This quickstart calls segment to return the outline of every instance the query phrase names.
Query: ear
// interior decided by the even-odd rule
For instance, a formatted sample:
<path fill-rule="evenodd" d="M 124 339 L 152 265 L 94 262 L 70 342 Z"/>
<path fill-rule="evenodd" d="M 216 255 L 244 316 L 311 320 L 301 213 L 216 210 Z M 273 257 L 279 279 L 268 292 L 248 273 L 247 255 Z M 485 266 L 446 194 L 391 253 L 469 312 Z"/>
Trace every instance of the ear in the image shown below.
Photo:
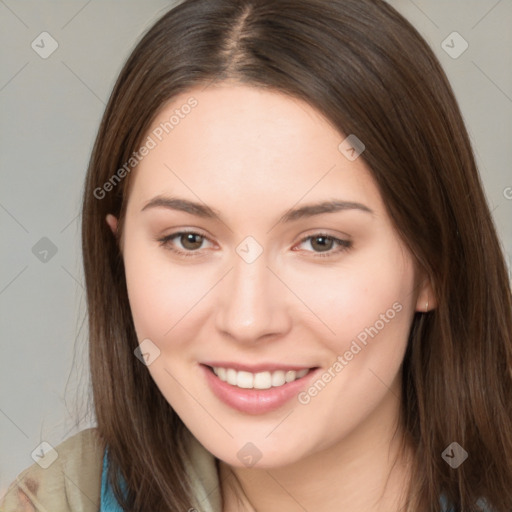
<path fill-rule="evenodd" d="M 107 214 L 106 217 L 106 221 L 112 231 L 115 237 L 116 236 L 117 238 L 117 234 L 118 220 L 115 216 L 111 214 Z"/>
<path fill-rule="evenodd" d="M 437 307 L 437 303 L 429 278 L 424 278 L 419 286 L 419 292 L 417 298 L 416 307 L 416 311 L 420 312 L 425 313 L 434 309 Z"/>

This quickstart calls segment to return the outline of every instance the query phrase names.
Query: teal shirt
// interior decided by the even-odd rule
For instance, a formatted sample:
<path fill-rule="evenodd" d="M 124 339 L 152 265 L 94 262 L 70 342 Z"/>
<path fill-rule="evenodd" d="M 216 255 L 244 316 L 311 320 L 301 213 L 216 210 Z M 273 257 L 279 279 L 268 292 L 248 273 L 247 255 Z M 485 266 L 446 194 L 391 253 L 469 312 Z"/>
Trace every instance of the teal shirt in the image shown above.
<path fill-rule="evenodd" d="M 107 454 L 107 448 L 103 458 L 103 465 L 101 481 L 101 493 L 100 512 L 123 512 L 123 510 L 120 506 L 114 495 L 113 491 L 108 483 L 107 476 L 108 459 Z M 122 484 L 122 488 L 125 488 L 123 480 Z"/>
<path fill-rule="evenodd" d="M 107 475 L 107 469 L 108 463 L 107 450 L 105 450 L 103 461 L 103 466 L 101 484 L 101 501 L 100 512 L 123 512 L 123 511 L 116 499 L 111 488 L 108 484 Z M 442 508 L 440 512 L 456 512 L 454 508 L 449 506 L 445 497 L 441 495 L 440 502 Z M 485 501 L 480 499 L 477 503 L 481 506 L 485 506 Z M 125 485 L 123 480 L 121 487 L 124 489 Z M 489 508 L 484 508 L 485 511 L 491 512 Z"/>

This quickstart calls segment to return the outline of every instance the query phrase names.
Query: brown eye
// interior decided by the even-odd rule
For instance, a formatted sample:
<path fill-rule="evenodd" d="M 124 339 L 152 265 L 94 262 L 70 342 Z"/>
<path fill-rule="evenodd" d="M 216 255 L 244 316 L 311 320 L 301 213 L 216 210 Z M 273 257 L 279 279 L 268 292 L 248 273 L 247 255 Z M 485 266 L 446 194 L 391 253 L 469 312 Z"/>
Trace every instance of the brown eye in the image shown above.
<path fill-rule="evenodd" d="M 204 239 L 201 235 L 194 233 L 184 233 L 180 235 L 180 240 L 182 247 L 188 250 L 196 250 L 200 248 L 202 244 Z"/>
<path fill-rule="evenodd" d="M 316 251 L 321 252 L 328 251 L 333 248 L 334 240 L 332 237 L 322 236 L 316 236 L 311 238 L 311 245 Z"/>
<path fill-rule="evenodd" d="M 196 232 L 188 231 L 180 231 L 156 240 L 164 247 L 180 256 L 191 257 L 201 256 L 204 243 L 207 242 L 211 244 L 211 242 L 207 237 Z"/>
<path fill-rule="evenodd" d="M 308 236 L 301 240 L 301 244 L 307 244 L 312 250 L 306 248 L 306 252 L 312 253 L 314 257 L 332 257 L 350 249 L 353 243 L 349 240 L 343 240 L 323 233 L 319 233 L 314 235 Z"/>

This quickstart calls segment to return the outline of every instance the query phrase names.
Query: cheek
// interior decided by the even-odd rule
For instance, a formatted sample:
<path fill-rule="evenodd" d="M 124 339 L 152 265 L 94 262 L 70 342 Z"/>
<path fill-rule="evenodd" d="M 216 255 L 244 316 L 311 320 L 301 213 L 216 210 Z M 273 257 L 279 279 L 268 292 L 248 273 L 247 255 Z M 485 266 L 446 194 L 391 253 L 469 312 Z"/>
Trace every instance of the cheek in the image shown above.
<path fill-rule="evenodd" d="M 331 267 L 318 267 L 312 280 L 312 273 L 292 276 L 290 273 L 288 282 L 295 282 L 294 290 L 304 303 L 315 315 L 309 323 L 329 346 L 332 352 L 339 354 L 349 349 L 352 340 L 358 339 L 363 342 L 378 335 L 380 339 L 389 337 L 393 343 L 406 342 L 414 305 L 414 271 L 409 259 L 405 257 L 399 247 L 389 246 L 384 250 L 370 251 Z"/>
<path fill-rule="evenodd" d="M 353 429 L 376 409 L 396 383 L 407 344 L 410 328 L 414 313 L 414 270 L 408 258 L 404 258 L 400 249 L 391 247 L 385 254 L 385 258 L 361 258 L 355 263 L 339 269 L 330 269 L 330 279 L 325 275 L 322 286 L 311 287 L 308 295 L 309 305 L 335 333 L 320 338 L 328 350 L 328 357 L 324 362 L 323 370 L 318 379 L 298 397 L 302 414 L 314 416 L 316 420 L 310 433 L 314 437 L 323 438 L 321 446 L 325 447 Z"/>
<path fill-rule="evenodd" d="M 134 241 L 134 243 L 127 242 L 124 260 L 129 300 L 135 327 L 139 341 L 145 338 L 150 338 L 160 345 L 167 339 L 171 339 L 183 322 L 190 326 L 190 320 L 193 316 L 195 307 L 208 290 L 208 279 L 202 274 L 200 279 L 193 279 L 193 274 L 178 265 L 171 263 L 164 248 L 155 250 Z"/>

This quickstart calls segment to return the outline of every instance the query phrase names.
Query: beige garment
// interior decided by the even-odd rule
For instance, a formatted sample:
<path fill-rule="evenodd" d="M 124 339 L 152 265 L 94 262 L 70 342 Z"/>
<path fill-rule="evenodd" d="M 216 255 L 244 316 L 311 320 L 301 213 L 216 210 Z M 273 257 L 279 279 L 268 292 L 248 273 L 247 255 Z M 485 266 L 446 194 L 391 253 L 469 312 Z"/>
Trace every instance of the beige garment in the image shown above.
<path fill-rule="evenodd" d="M 98 512 L 100 507 L 101 477 L 104 447 L 97 434 L 97 428 L 90 428 L 76 434 L 55 447 L 58 457 L 48 468 L 44 469 L 35 463 L 20 473 L 0 501 L 0 512 Z M 186 462 L 188 472 L 192 481 L 195 501 L 192 505 L 198 512 L 221 512 L 221 498 L 218 476 L 214 458 L 191 434 L 188 449 L 190 460 Z"/>

